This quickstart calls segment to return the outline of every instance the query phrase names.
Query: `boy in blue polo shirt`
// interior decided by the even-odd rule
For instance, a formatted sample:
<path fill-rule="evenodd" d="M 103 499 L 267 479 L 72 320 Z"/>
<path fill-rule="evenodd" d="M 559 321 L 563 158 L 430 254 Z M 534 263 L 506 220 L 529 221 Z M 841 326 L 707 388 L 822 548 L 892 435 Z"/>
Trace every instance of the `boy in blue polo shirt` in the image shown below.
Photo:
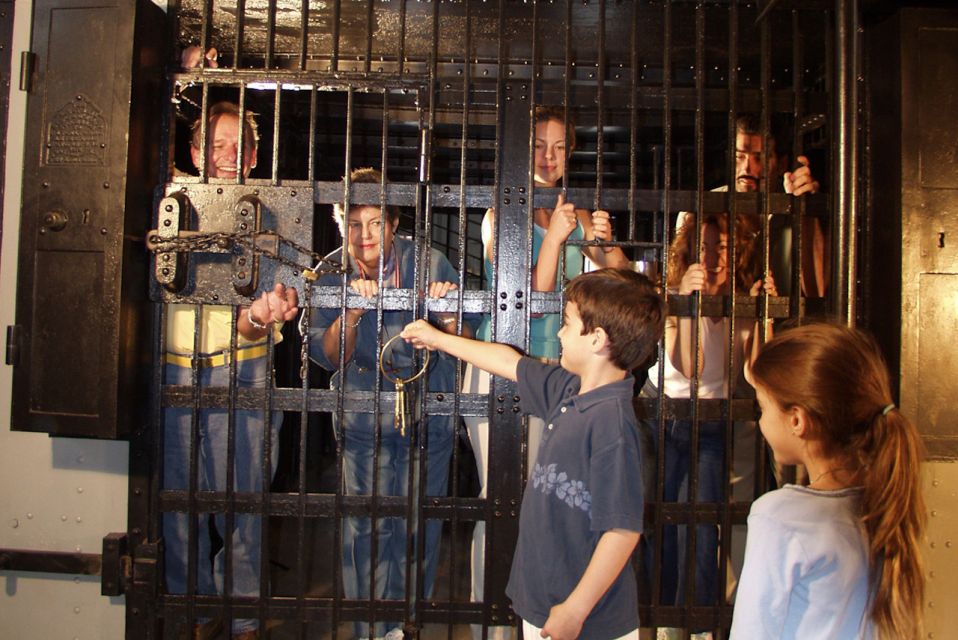
<path fill-rule="evenodd" d="M 522 355 L 509 345 L 476 341 L 440 331 L 421 319 L 406 326 L 401 335 L 417 347 L 443 351 L 498 376 L 517 381 L 523 409 L 543 418 L 547 425 L 521 504 L 519 537 L 506 592 L 522 620 L 526 640 L 550 637 L 554 640 L 638 638 L 636 583 L 629 560 L 643 527 L 643 494 L 640 441 L 632 404 L 634 382 L 629 372 L 646 360 L 662 335 L 666 310 L 661 297 L 647 277 L 628 270 L 603 269 L 578 276 L 567 285 L 563 325 L 558 334 L 562 349 L 560 366 L 548 365 Z"/>

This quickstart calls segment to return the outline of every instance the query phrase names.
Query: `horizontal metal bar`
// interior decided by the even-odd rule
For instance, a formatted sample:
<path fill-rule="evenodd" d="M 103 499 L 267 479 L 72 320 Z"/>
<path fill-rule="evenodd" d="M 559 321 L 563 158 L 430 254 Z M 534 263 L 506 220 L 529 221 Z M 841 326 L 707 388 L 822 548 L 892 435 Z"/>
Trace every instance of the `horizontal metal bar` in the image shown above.
<path fill-rule="evenodd" d="M 98 554 L 30 550 L 1 548 L 0 553 L 0 570 L 66 574 L 77 575 L 100 575 L 102 568 L 102 556 Z"/>
<path fill-rule="evenodd" d="M 310 412 L 335 413 L 340 391 L 326 389 L 309 389 L 305 402 Z M 276 388 L 271 390 L 272 406 L 273 410 L 300 411 L 303 407 L 303 391 L 298 388 Z M 193 388 L 187 385 L 178 386 L 171 385 L 162 387 L 162 407 L 192 408 L 194 395 Z M 346 391 L 344 397 L 344 408 L 345 412 L 371 413 L 375 411 L 375 391 Z M 233 393 L 235 409 L 261 410 L 265 407 L 266 389 L 236 388 Z M 223 408 L 229 406 L 231 396 L 227 387 L 202 387 L 198 394 L 198 408 Z M 488 395 L 460 393 L 459 398 L 459 416 L 488 416 Z M 453 415 L 455 391 L 426 394 L 426 412 L 430 415 Z M 395 392 L 380 393 L 380 413 L 392 415 L 395 404 Z"/>
<path fill-rule="evenodd" d="M 262 599 L 268 619 L 293 619 L 308 622 L 330 622 L 335 606 L 338 621 L 368 621 L 371 613 L 374 620 L 394 620 L 402 617 L 404 611 L 402 602 L 341 599 L 305 595 L 301 597 L 275 596 Z M 192 608 L 196 617 L 214 617 L 222 615 L 224 603 L 228 598 L 234 618 L 254 618 L 260 614 L 260 598 L 209 596 L 191 596 L 166 594 L 158 597 L 157 601 L 166 618 L 186 617 L 188 608 Z M 483 624 L 483 603 L 434 600 L 423 599 L 423 603 L 417 611 L 417 622 L 447 624 L 450 610 L 456 612 L 457 621 L 463 623 Z"/>
<path fill-rule="evenodd" d="M 726 420 L 729 413 L 732 421 L 752 421 L 756 419 L 756 405 L 752 399 L 734 399 L 730 401 L 725 399 L 698 399 L 698 417 L 699 421 L 712 420 Z M 681 419 L 687 419 L 691 417 L 692 400 L 685 398 L 652 398 L 638 397 L 633 399 L 633 404 L 637 417 L 641 420 L 657 421 L 658 416 L 657 408 L 661 402 L 666 420 Z"/>
<path fill-rule="evenodd" d="M 338 502 L 335 493 L 306 493 L 304 497 L 297 493 L 270 493 L 269 508 L 265 510 L 262 494 L 255 492 L 234 492 L 228 497 L 225 491 L 197 491 L 192 501 L 187 490 L 160 490 L 159 495 L 160 510 L 164 512 L 187 512 L 192 503 L 200 513 L 224 513 L 228 508 L 238 513 L 250 513 L 281 517 L 338 518 L 343 515 L 362 517 L 369 515 L 374 507 L 379 517 L 394 517 L 403 518 L 408 515 L 408 504 L 405 496 L 380 496 L 360 495 L 342 496 Z M 483 520 L 486 512 L 485 500 L 478 498 L 431 496 L 422 505 L 424 516 L 430 519 L 451 519 L 454 511 L 458 520 L 472 521 Z"/>

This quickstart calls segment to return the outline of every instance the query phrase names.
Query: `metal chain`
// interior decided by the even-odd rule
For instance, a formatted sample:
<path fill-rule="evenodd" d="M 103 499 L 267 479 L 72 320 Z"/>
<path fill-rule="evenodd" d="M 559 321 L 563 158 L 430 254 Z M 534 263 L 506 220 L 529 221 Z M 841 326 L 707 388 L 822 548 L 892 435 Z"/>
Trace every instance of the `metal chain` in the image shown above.
<path fill-rule="evenodd" d="M 266 256 L 286 266 L 302 272 L 304 279 L 316 279 L 319 275 L 328 273 L 341 274 L 349 273 L 350 269 L 339 262 L 329 259 L 285 238 L 271 229 L 253 232 L 242 233 L 215 232 L 201 233 L 184 237 L 163 239 L 158 235 L 150 236 L 151 251 L 155 253 L 176 252 L 205 252 L 211 249 L 230 250 L 240 247 L 254 254 Z M 293 251 L 310 259 L 310 264 L 315 263 L 314 267 L 305 267 L 299 263 L 258 245 L 256 239 L 265 237 L 276 237 L 280 244 L 290 247 Z"/>
<path fill-rule="evenodd" d="M 221 232 L 200 233 L 184 237 L 164 239 L 155 234 L 148 239 L 153 253 L 178 252 L 203 252 L 214 248 L 222 250 L 233 250 L 237 247 L 241 247 L 255 254 L 264 255 L 299 272 L 304 281 L 304 295 L 306 303 L 302 308 L 298 326 L 301 337 L 300 362 L 300 378 L 306 380 L 308 373 L 308 357 L 311 291 L 313 284 L 320 275 L 329 273 L 340 274 L 350 273 L 351 269 L 339 262 L 331 260 L 281 236 L 272 229 L 241 234 Z M 256 245 L 256 240 L 263 237 L 276 237 L 279 243 L 289 247 L 298 254 L 307 256 L 316 264 L 303 268 L 302 264 Z"/>
<path fill-rule="evenodd" d="M 298 326 L 301 338 L 300 361 L 300 378 L 305 384 L 308 376 L 308 354 L 309 342 L 311 289 L 314 278 L 307 277 L 304 277 L 304 295 L 306 303 L 302 308 Z M 319 266 L 318 263 L 314 269 L 307 269 L 304 274 L 308 271 L 314 272 Z"/>

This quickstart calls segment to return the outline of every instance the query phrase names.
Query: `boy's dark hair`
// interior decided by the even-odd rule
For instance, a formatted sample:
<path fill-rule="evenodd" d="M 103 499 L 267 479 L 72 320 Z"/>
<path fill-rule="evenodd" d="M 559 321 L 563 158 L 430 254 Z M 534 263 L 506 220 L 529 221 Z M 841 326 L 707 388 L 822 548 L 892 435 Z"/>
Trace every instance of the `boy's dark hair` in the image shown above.
<path fill-rule="evenodd" d="M 605 268 L 578 276 L 570 282 L 565 291 L 567 301 L 576 303 L 583 326 L 583 335 L 601 327 L 608 336 L 610 360 L 618 368 L 629 371 L 641 365 L 650 355 L 663 334 L 666 311 L 664 300 L 653 283 L 644 275 L 625 269 Z"/>
<path fill-rule="evenodd" d="M 383 177 L 380 171 L 370 167 L 356 168 L 350 174 L 350 180 L 351 184 L 381 184 L 383 181 Z M 344 224 L 345 208 L 344 202 L 334 203 L 334 217 L 338 224 Z M 397 219 L 400 214 L 398 208 L 394 206 L 387 206 L 385 209 L 386 219 L 391 223 Z M 363 206 L 362 204 L 356 203 L 350 206 Z"/>

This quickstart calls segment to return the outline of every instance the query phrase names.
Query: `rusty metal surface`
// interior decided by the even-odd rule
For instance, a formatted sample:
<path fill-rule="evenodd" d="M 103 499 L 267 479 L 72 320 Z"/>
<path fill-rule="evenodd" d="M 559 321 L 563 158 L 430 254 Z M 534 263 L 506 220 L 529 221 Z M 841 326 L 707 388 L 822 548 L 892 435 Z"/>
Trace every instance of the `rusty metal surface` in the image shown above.
<path fill-rule="evenodd" d="M 931 456 L 952 458 L 958 455 L 958 421 L 948 407 L 954 397 L 954 359 L 945 357 L 956 317 L 954 298 L 957 258 L 953 239 L 956 232 L 954 211 L 958 203 L 958 174 L 946 156 L 958 141 L 958 134 L 950 124 L 958 104 L 957 91 L 958 52 L 952 44 L 958 32 L 958 15 L 953 11 L 930 11 L 906 10 L 901 13 L 900 31 L 901 45 L 901 170 L 898 178 L 901 191 L 901 407 L 919 420 L 919 430 L 925 435 Z"/>

